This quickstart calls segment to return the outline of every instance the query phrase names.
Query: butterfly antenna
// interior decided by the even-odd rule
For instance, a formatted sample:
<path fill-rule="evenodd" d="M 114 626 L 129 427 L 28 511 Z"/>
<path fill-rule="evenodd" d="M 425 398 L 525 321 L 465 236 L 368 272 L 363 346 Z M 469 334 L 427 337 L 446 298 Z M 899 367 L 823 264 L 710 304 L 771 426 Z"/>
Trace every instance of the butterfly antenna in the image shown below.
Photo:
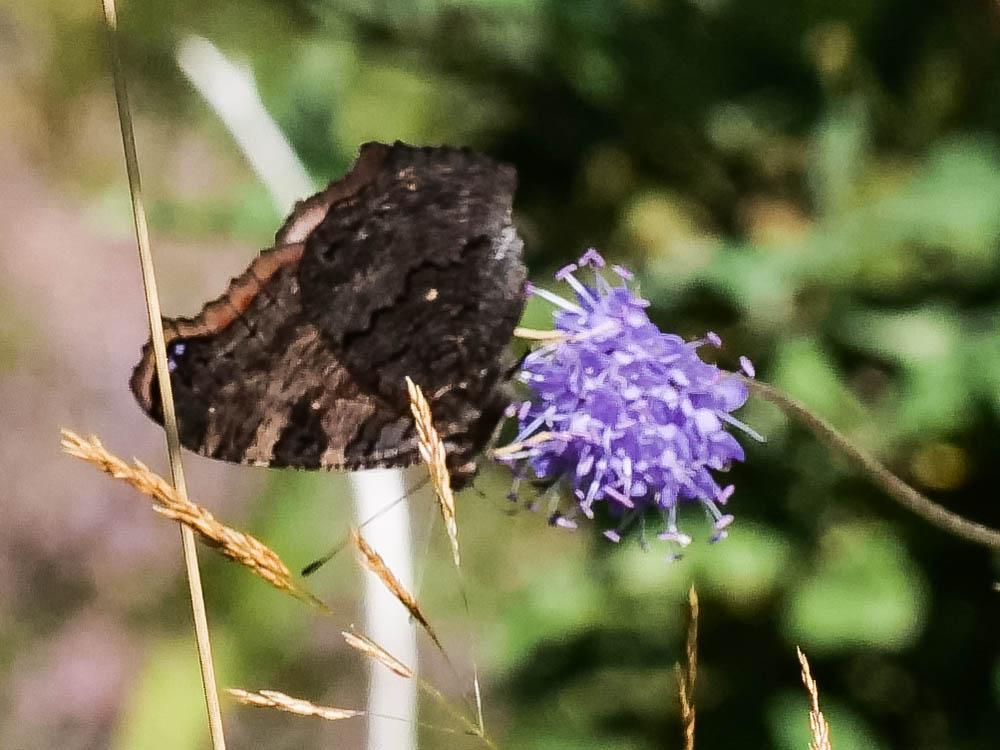
<path fill-rule="evenodd" d="M 381 508 L 363 521 L 357 527 L 358 531 L 388 512 L 409 496 L 417 492 L 429 482 L 431 477 L 427 476 L 412 487 L 407 489 L 404 494 Z M 345 536 L 325 554 L 302 568 L 301 575 L 306 577 L 314 573 L 338 554 L 350 543 L 350 538 Z"/>

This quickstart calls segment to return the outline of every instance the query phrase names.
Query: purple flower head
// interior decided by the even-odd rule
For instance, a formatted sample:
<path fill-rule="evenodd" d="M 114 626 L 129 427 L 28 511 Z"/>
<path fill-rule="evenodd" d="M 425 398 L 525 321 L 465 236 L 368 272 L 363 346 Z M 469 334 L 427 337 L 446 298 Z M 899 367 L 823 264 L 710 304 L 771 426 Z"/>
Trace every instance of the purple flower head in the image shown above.
<path fill-rule="evenodd" d="M 722 540 L 733 518 L 720 510 L 733 492 L 733 485 L 719 486 L 713 472 L 725 471 L 733 461 L 743 461 L 745 452 L 726 427 L 735 427 L 760 440 L 755 432 L 730 415 L 747 401 L 747 387 L 741 378 L 703 361 L 697 352 L 702 345 L 721 347 L 721 340 L 715 332 L 693 342 L 660 331 L 647 316 L 648 303 L 627 286 L 633 274 L 615 265 L 615 286 L 600 273 L 605 261 L 595 250 L 589 250 L 577 263 L 566 266 L 556 276 L 574 290 L 572 301 L 533 285 L 530 292 L 556 305 L 554 324 L 561 337 L 533 351 L 525 360 L 519 378 L 532 389 L 532 398 L 513 409 L 519 428 L 514 449 L 503 457 L 522 477 L 531 471 L 539 480 L 560 480 L 571 487 L 579 512 L 592 519 L 595 505 L 603 504 L 620 523 L 618 529 L 605 531 L 605 537 L 617 542 L 623 529 L 653 506 L 661 511 L 665 528 L 657 537 L 683 548 L 692 540 L 677 528 L 677 507 L 681 499 L 701 503 L 713 525 L 712 541 Z M 593 283 L 584 285 L 576 275 L 592 269 Z M 752 365 L 743 357 L 742 370 L 752 374 Z"/>

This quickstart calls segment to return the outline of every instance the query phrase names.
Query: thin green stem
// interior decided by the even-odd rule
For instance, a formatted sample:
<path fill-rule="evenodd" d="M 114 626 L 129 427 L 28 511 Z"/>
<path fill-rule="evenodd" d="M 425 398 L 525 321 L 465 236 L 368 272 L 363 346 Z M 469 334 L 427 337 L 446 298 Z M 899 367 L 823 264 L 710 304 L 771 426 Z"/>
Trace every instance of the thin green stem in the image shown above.
<path fill-rule="evenodd" d="M 162 322 L 142 195 L 140 176 L 124 71 L 119 53 L 117 15 L 114 0 L 103 0 L 103 8 L 108 34 L 114 84 L 131 199 L 150 330 L 162 403 L 167 446 L 173 484 L 179 496 L 186 500 L 187 496 L 173 397 L 167 362 Z M 226 750 L 219 699 L 212 659 L 208 624 L 193 532 L 182 523 L 181 528 L 183 552 L 190 592 L 200 666 L 213 750 Z"/>
<path fill-rule="evenodd" d="M 993 549 L 1000 549 L 1000 531 L 965 518 L 941 506 L 913 488 L 893 473 L 874 457 L 856 446 L 844 435 L 822 418 L 812 412 L 804 405 L 772 386 L 752 379 L 745 378 L 752 393 L 774 404 L 813 432 L 829 446 L 842 453 L 859 469 L 898 503 L 942 530 L 959 537 Z"/>
<path fill-rule="evenodd" d="M 479 738 L 488 747 L 496 750 L 496 745 L 485 733 L 483 728 L 459 710 L 436 688 L 422 678 L 418 678 L 418 685 L 422 690 L 437 701 L 451 716 L 459 721 L 466 727 L 468 734 Z"/>

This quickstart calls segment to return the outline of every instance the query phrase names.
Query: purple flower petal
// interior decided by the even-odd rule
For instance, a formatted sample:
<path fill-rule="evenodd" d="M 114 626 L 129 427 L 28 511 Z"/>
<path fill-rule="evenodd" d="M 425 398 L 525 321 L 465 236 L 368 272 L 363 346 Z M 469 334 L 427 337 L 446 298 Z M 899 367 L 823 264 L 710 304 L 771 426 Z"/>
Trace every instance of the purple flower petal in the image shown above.
<path fill-rule="evenodd" d="M 606 265 L 604 259 L 596 249 L 591 247 L 582 255 L 578 261 L 578 264 L 581 268 L 587 265 L 592 265 L 596 268 L 602 268 Z"/>
<path fill-rule="evenodd" d="M 567 518 L 561 513 L 557 511 L 550 516 L 548 520 L 549 525 L 572 530 L 577 528 L 577 523 L 571 519 Z"/>
<path fill-rule="evenodd" d="M 577 263 L 562 268 L 556 276 L 573 290 L 568 299 L 532 286 L 532 292 L 555 305 L 554 326 L 565 338 L 536 348 L 525 360 L 519 377 L 534 393 L 516 410 L 519 442 L 545 431 L 560 435 L 507 457 L 506 463 L 522 473 L 533 472 L 536 478 L 568 484 L 580 512 L 592 519 L 595 505 L 603 502 L 613 516 L 624 518 L 656 507 L 665 515 L 666 529 L 658 538 L 680 547 L 690 543 L 690 537 L 676 528 L 676 509 L 680 502 L 703 503 L 716 521 L 712 540 L 722 540 L 733 517 L 721 514 L 714 503 L 724 504 L 734 492 L 732 484 L 721 489 L 711 473 L 744 459 L 743 448 L 728 431 L 734 427 L 752 436 L 757 435 L 731 414 L 747 400 L 747 383 L 698 357 L 700 344 L 722 345 L 718 335 L 709 331 L 701 341 L 688 342 L 675 335 L 659 331 L 647 316 L 648 303 L 621 281 L 616 287 L 598 273 L 605 263 L 596 250 L 588 250 Z M 573 272 L 590 265 L 597 274 L 595 284 L 584 284 Z M 573 527 L 575 522 L 556 513 L 549 521 L 554 525 Z M 612 270 L 625 281 L 633 276 L 629 270 L 613 265 Z M 752 376 L 752 363 L 741 357 L 742 371 Z M 604 535 L 616 542 L 622 534 L 609 529 Z"/>
<path fill-rule="evenodd" d="M 613 265 L 611 268 L 613 272 L 623 279 L 627 281 L 634 279 L 634 275 L 632 272 L 620 265 Z"/>
<path fill-rule="evenodd" d="M 714 525 L 714 529 L 718 532 L 726 528 L 735 520 L 734 516 L 730 514 L 726 514 L 717 519 Z"/>
<path fill-rule="evenodd" d="M 690 544 L 692 540 L 690 536 L 675 530 L 676 531 L 666 531 L 657 535 L 657 538 L 663 541 L 673 542 L 682 548 L 686 547 Z"/>
<path fill-rule="evenodd" d="M 571 263 L 564 266 L 555 273 L 554 278 L 558 281 L 564 281 L 567 277 L 578 269 L 578 265 L 574 263 Z"/>

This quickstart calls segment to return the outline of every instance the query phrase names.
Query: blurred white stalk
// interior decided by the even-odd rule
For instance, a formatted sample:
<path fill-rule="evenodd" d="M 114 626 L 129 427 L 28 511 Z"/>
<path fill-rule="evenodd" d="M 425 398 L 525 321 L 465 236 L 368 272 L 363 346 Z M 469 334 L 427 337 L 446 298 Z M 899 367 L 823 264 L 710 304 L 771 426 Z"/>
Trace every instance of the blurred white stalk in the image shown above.
<path fill-rule="evenodd" d="M 366 745 L 369 750 L 413 750 L 417 744 L 417 679 L 403 680 L 371 659 L 370 663 L 367 708 L 371 714 L 406 718 L 405 722 L 373 716 L 368 717 Z M 397 600 L 372 572 L 364 570 L 364 632 L 417 673 L 417 646 L 414 625 Z M 401 501 L 390 511 L 365 526 L 364 537 L 379 553 L 407 590 L 414 591 L 414 579 L 409 504 Z M 402 471 L 398 470 L 371 470 L 350 473 L 356 516 L 363 521 L 381 507 L 405 494 Z"/>
<path fill-rule="evenodd" d="M 280 212 L 289 212 L 295 201 L 313 194 L 316 189 L 288 141 L 263 106 L 250 69 L 229 60 L 209 40 L 189 35 L 179 44 L 176 55 L 181 70 L 225 124 Z M 369 716 L 366 747 L 370 750 L 411 750 L 416 747 L 416 680 L 403 680 L 369 659 L 369 691 L 367 705 L 370 714 L 381 714 L 406 719 L 401 721 Z M 415 629 L 397 602 L 373 574 L 363 572 L 364 623 L 362 631 L 416 671 L 417 650 Z M 410 520 L 407 503 L 399 503 L 393 510 L 365 527 L 365 538 L 375 547 L 404 586 L 412 590 L 413 572 Z M 356 516 L 361 522 L 383 505 L 406 494 L 400 470 L 375 470 L 350 474 Z"/>
<path fill-rule="evenodd" d="M 259 95 L 250 69 L 227 59 L 209 40 L 195 36 L 188 36 L 179 43 L 176 55 L 181 70 L 212 108 L 227 128 L 259 179 L 270 192 L 273 202 L 281 213 L 288 213 L 296 201 L 309 196 L 316 191 L 307 172 L 278 126 L 266 111 Z"/>

